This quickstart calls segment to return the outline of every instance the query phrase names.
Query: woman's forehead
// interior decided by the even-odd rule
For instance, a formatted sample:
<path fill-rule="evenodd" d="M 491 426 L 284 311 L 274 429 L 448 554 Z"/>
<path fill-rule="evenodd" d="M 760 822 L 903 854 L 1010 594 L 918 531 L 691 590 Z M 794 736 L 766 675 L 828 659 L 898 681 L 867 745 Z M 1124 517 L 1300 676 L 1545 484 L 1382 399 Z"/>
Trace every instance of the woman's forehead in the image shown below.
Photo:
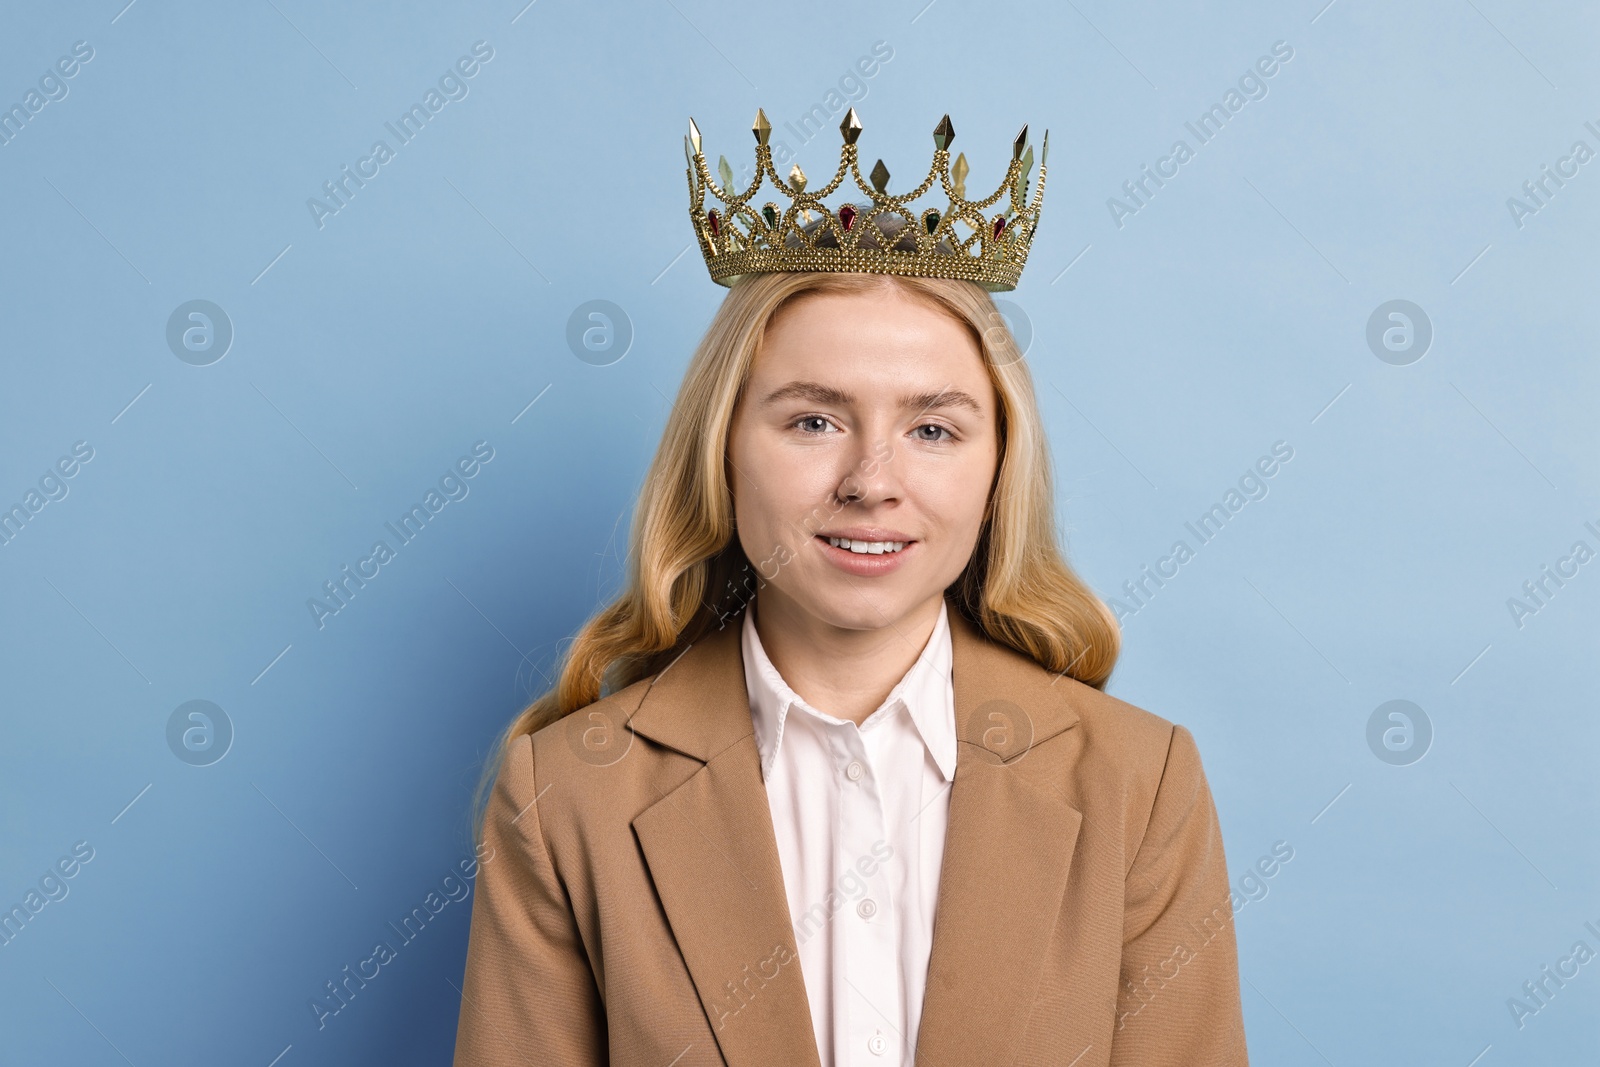
<path fill-rule="evenodd" d="M 771 370 L 803 364 L 848 364 L 867 359 L 880 363 L 900 362 L 908 370 L 922 363 L 947 364 L 970 363 L 974 371 L 982 372 L 982 353 L 970 327 L 950 312 L 922 300 L 865 293 L 821 293 L 782 308 L 767 327 L 756 357 Z"/>

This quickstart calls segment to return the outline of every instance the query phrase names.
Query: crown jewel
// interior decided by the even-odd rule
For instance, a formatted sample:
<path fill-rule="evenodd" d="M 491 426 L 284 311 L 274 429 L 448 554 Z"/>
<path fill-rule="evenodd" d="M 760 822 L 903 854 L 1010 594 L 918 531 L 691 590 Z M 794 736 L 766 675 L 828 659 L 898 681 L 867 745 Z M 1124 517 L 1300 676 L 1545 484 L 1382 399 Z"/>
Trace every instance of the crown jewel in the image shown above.
<path fill-rule="evenodd" d="M 931 170 L 919 186 L 896 196 L 888 191 L 891 173 L 880 158 L 864 180 L 859 168 L 857 143 L 864 127 L 852 107 L 841 122 L 842 145 L 839 167 L 829 182 L 808 192 L 806 175 L 796 163 L 785 183 L 774 167 L 769 143 L 772 126 L 759 108 L 752 129 L 756 141 L 755 178 L 745 190 L 734 190 L 732 166 L 720 155 L 715 181 L 702 150 L 701 133 L 691 117 L 685 143 L 692 223 L 712 280 L 729 287 L 745 275 L 785 271 L 844 271 L 965 279 L 992 291 L 1013 290 L 1023 269 L 1037 225 L 1045 184 L 1048 132 L 1041 143 L 1038 174 L 1031 203 L 1027 200 L 1034 155 L 1025 124 L 1012 145 L 1012 159 L 1000 187 L 985 199 L 967 200 L 965 184 L 969 168 L 964 153 L 958 153 L 952 165 L 948 150 L 955 132 L 947 114 L 932 131 L 935 149 Z M 830 209 L 821 200 L 838 190 L 848 173 L 865 200 Z M 768 179 L 786 204 L 768 200 L 757 209 L 755 199 Z M 918 211 L 912 205 L 938 183 L 944 197 Z M 1009 193 L 1003 213 L 984 214 Z M 721 204 L 707 209 L 707 191 Z M 891 220 L 890 225 L 887 235 L 879 220 Z"/>

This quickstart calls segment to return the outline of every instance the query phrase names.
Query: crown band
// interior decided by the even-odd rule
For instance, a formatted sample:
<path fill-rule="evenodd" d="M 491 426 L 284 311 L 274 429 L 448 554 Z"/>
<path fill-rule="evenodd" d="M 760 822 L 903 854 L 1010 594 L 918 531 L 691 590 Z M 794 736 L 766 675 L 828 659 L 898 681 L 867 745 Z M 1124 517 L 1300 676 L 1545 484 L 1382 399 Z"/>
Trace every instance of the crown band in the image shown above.
<path fill-rule="evenodd" d="M 966 159 L 959 153 L 952 167 L 948 147 L 955 134 L 947 114 L 933 131 L 936 151 L 928 176 L 915 190 L 896 196 L 887 191 L 890 174 L 881 159 L 872 167 L 870 186 L 860 173 L 856 141 L 863 127 L 852 107 L 840 125 L 843 141 L 839 169 L 826 186 L 807 193 L 808 180 L 797 163 L 787 183 L 775 172 L 768 140 L 772 128 L 760 109 L 752 128 L 756 141 L 756 179 L 742 192 L 733 191 L 733 174 L 725 156 L 719 158 L 718 181 L 713 180 L 701 149 L 700 131 L 691 118 L 685 143 L 692 223 L 712 280 L 728 287 L 747 275 L 787 271 L 844 271 L 970 280 L 990 291 L 1009 291 L 1017 285 L 1037 226 L 1045 182 L 1049 133 L 1043 139 L 1032 203 L 1027 200 L 1033 153 L 1025 125 L 1013 143 L 1012 159 L 1000 187 L 983 200 L 968 200 L 965 195 Z M 847 173 L 868 202 L 829 209 L 821 200 L 842 186 Z M 777 193 L 790 200 L 786 208 L 769 199 L 757 212 L 751 202 L 769 178 Z M 940 207 L 912 208 L 912 203 L 930 191 L 937 182 L 945 195 Z M 1004 212 L 989 217 L 983 213 L 1009 191 L 1010 201 Z M 722 206 L 705 208 L 708 190 Z"/>

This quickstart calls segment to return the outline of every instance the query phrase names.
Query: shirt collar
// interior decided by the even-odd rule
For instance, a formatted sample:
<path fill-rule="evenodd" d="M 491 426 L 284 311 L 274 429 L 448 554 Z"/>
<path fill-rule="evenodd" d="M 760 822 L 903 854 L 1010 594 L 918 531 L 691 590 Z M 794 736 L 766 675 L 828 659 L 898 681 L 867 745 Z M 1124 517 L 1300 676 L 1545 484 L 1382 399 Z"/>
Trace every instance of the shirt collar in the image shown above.
<path fill-rule="evenodd" d="M 953 780 L 956 758 L 952 675 L 952 645 L 946 603 L 942 602 L 936 625 L 917 660 L 886 697 L 878 711 L 903 699 L 918 733 L 946 782 Z M 741 638 L 747 690 L 764 780 L 769 774 L 782 742 L 787 714 L 794 704 L 825 722 L 846 722 L 812 708 L 785 682 L 765 652 L 754 624 L 754 601 L 744 613 Z"/>

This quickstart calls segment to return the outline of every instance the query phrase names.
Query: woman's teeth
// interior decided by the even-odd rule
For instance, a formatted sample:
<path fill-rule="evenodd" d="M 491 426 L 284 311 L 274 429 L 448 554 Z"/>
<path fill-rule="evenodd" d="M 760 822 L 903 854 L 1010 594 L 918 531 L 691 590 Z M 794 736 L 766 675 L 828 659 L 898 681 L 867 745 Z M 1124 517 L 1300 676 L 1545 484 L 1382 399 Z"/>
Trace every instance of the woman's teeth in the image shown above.
<path fill-rule="evenodd" d="M 835 547 L 847 550 L 859 554 L 879 554 L 899 552 L 909 542 L 855 541 L 849 539 L 829 537 L 828 542 Z"/>

